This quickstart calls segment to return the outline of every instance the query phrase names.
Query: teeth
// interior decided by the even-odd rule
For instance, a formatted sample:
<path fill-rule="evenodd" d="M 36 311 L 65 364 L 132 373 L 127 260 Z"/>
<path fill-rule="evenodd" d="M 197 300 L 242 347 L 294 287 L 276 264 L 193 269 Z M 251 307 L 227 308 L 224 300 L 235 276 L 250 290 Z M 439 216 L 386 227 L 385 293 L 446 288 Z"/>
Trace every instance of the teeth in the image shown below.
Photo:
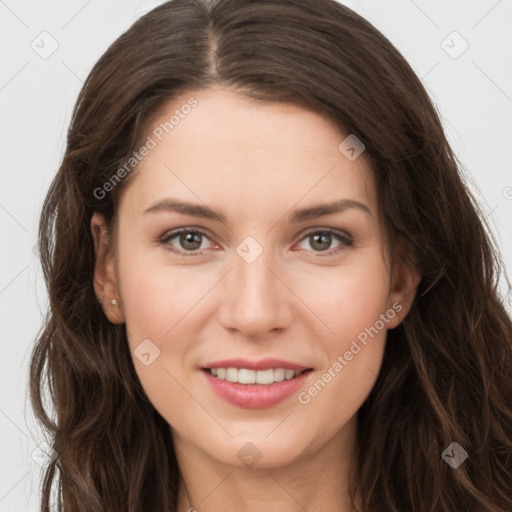
<path fill-rule="evenodd" d="M 230 382 L 238 382 L 238 370 L 235 368 L 227 368 L 226 373 L 226 377 L 225 379 Z"/>
<path fill-rule="evenodd" d="M 284 376 L 285 380 L 288 380 L 294 377 L 295 375 L 295 374 L 294 370 L 285 369 Z"/>
<path fill-rule="evenodd" d="M 275 382 L 280 382 L 284 380 L 285 378 L 285 376 L 286 370 L 285 370 L 281 368 L 276 368 L 278 369 L 273 370 L 274 374 L 273 377 Z"/>
<path fill-rule="evenodd" d="M 267 370 L 257 371 L 256 374 L 256 381 L 258 384 L 262 384 L 267 385 L 272 384 L 274 381 L 273 369 L 269 369 Z"/>
<path fill-rule="evenodd" d="M 208 371 L 214 376 L 222 380 L 226 380 L 233 383 L 248 384 L 257 384 L 268 385 L 285 380 L 289 380 L 301 374 L 303 371 L 297 370 L 285 369 L 281 368 L 262 370 L 257 371 L 243 368 L 212 368 Z"/>
<path fill-rule="evenodd" d="M 244 384 L 252 384 L 256 383 L 256 371 L 247 369 L 240 369 L 237 371 L 238 370 L 234 370 L 238 372 L 238 382 Z"/>

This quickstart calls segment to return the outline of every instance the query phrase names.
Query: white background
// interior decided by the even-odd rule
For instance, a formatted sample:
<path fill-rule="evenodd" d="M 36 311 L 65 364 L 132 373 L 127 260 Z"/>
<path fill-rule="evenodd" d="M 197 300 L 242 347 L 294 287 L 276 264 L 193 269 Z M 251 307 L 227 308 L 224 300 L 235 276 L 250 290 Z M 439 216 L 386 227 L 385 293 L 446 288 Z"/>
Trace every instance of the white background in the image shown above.
<path fill-rule="evenodd" d="M 141 15 L 162 2 L 158 1 L 69 0 L 65 1 L 17 0 L 0 0 L 0 138 L 2 145 L 0 164 L 0 330 L 2 353 L 0 364 L 0 512 L 34 512 L 38 510 L 39 479 L 42 471 L 30 454 L 43 439 L 32 415 L 27 396 L 29 354 L 46 306 L 46 296 L 39 264 L 33 251 L 42 201 L 63 156 L 66 133 L 75 99 L 89 71 L 107 47 Z M 345 2 L 370 21 L 388 37 L 402 53 L 423 81 L 441 113 L 448 137 L 457 155 L 467 169 L 496 236 L 509 274 L 512 265 L 512 0 L 354 0 Z M 45 60 L 30 45 L 51 49 L 52 37 L 58 44 L 56 51 Z M 441 45 L 457 54 L 465 42 L 457 36 L 449 36 L 455 30 L 470 46 L 459 58 L 452 58 Z M 39 35 L 46 30 L 51 36 Z"/>

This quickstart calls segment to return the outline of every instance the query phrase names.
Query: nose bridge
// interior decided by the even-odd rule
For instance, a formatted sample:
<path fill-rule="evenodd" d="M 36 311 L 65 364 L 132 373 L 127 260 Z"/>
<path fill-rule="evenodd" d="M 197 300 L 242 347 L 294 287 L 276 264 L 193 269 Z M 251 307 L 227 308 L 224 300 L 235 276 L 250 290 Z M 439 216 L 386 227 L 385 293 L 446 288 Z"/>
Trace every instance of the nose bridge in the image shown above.
<path fill-rule="evenodd" d="M 270 258 L 267 254 L 263 253 L 255 261 L 249 262 L 240 257 L 235 265 L 235 280 L 237 280 L 240 287 L 240 299 L 244 300 L 248 299 L 266 302 L 273 295 L 271 293 L 276 286 L 274 274 L 269 269 L 272 265 Z"/>
<path fill-rule="evenodd" d="M 290 300 L 290 293 L 282 282 L 275 274 L 279 274 L 278 266 L 273 256 L 274 252 L 270 247 L 266 248 L 261 245 L 252 237 L 248 237 L 237 247 L 234 259 L 234 268 L 231 274 L 229 283 L 228 316 L 226 324 L 244 331 L 253 332 L 269 330 L 279 327 L 283 327 L 291 319 Z"/>

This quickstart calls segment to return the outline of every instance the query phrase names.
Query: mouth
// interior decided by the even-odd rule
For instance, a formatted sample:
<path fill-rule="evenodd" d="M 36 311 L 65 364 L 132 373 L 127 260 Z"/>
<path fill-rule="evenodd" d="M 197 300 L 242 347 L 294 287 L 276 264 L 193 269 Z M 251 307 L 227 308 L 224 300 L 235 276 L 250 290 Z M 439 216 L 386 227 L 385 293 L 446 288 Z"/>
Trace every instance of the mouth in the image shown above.
<path fill-rule="evenodd" d="M 294 379 L 305 373 L 312 371 L 312 368 L 300 369 L 278 368 L 270 368 L 259 370 L 245 368 L 225 367 L 202 368 L 202 370 L 218 380 L 224 380 L 231 383 L 235 383 L 249 385 L 259 384 L 265 386 L 269 386 L 273 384 Z"/>
<path fill-rule="evenodd" d="M 263 409 L 275 406 L 289 398 L 308 382 L 314 369 L 291 361 L 270 357 L 258 360 L 241 359 L 243 358 L 219 360 L 205 365 L 200 368 L 201 372 L 205 377 L 206 382 L 217 396 L 235 406 L 247 409 Z"/>

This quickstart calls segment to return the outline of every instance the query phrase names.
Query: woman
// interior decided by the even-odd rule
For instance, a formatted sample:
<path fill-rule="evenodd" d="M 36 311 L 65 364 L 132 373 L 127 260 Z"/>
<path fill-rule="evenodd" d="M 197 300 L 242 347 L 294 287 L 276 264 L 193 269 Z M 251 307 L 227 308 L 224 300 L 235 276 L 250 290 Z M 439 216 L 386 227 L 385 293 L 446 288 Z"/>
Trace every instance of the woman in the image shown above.
<path fill-rule="evenodd" d="M 31 358 L 31 397 L 37 416 L 52 436 L 57 457 L 48 467 L 43 488 L 43 510 L 49 510 L 52 481 L 60 477 L 59 510 L 146 511 L 412 511 L 512 511 L 512 381 L 512 323 L 496 290 L 500 260 L 476 202 L 465 187 L 434 106 L 414 72 L 388 40 L 356 13 L 331 0 L 172 0 L 142 17 L 108 49 L 87 78 L 73 114 L 64 159 L 43 206 L 40 229 L 40 253 L 50 298 L 49 315 Z M 56 413 L 55 421 L 42 407 L 43 384 L 48 383 Z"/>

